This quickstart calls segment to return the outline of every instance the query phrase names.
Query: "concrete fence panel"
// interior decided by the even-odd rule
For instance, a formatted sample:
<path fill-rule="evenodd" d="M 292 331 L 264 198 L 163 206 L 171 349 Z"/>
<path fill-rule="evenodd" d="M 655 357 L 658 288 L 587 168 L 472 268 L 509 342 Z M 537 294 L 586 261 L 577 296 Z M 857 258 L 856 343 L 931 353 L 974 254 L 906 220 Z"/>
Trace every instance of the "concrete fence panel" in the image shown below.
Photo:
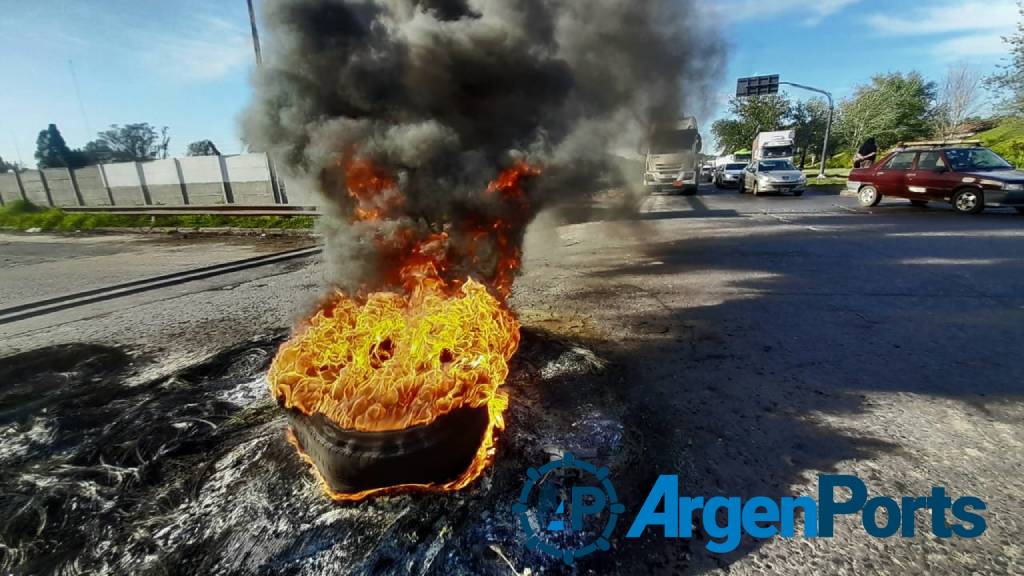
<path fill-rule="evenodd" d="M 190 204 L 195 205 L 217 205 L 227 203 L 219 156 L 201 156 L 199 157 L 186 157 L 178 159 Z"/>
<path fill-rule="evenodd" d="M 42 172 L 31 170 L 20 173 L 20 176 L 25 194 L 27 200 L 36 206 L 47 207 L 52 205 L 48 194 Z"/>
<path fill-rule="evenodd" d="M 74 170 L 74 174 L 79 190 L 84 206 L 108 206 L 111 204 L 108 192 L 98 166 L 90 166 Z"/>
<path fill-rule="evenodd" d="M 103 168 L 114 204 L 118 206 L 139 206 L 146 205 L 146 201 L 138 167 L 134 162 L 127 163 L 105 164 Z"/>
<path fill-rule="evenodd" d="M 179 206 L 185 204 L 182 183 L 179 178 L 177 165 L 175 159 L 167 159 L 147 162 L 141 164 L 145 186 L 148 190 L 152 205 L 164 205 Z"/>
<path fill-rule="evenodd" d="M 318 184 L 314 178 L 301 178 L 291 175 L 280 175 L 283 181 L 287 196 L 288 204 L 303 206 L 317 206 L 322 202 L 317 191 Z"/>
<path fill-rule="evenodd" d="M 13 173 L 4 173 L 0 175 L 0 198 L 6 206 L 16 201 L 23 199 L 16 175 Z"/>
<path fill-rule="evenodd" d="M 42 170 L 44 175 L 50 192 L 50 196 L 54 205 L 59 207 L 72 206 L 78 206 L 79 203 L 74 184 L 71 178 L 71 174 L 67 168 L 50 168 Z"/>
<path fill-rule="evenodd" d="M 266 154 L 247 154 L 223 157 L 226 180 L 230 185 L 231 191 L 235 204 L 250 205 L 271 205 L 275 203 L 267 158 Z"/>

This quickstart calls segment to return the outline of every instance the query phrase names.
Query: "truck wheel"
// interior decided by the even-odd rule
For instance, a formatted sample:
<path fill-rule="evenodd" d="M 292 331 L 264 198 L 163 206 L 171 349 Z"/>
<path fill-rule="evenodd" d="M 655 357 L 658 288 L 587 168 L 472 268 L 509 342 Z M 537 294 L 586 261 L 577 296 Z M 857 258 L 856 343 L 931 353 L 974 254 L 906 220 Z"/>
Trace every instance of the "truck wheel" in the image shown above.
<path fill-rule="evenodd" d="M 952 199 L 952 204 L 955 211 L 961 214 L 978 214 L 984 210 L 984 199 L 982 191 L 974 188 L 965 188 L 956 192 Z"/>
<path fill-rule="evenodd" d="M 927 207 L 929 203 L 928 201 L 924 200 L 910 200 L 911 204 L 916 207 Z"/>
<path fill-rule="evenodd" d="M 878 205 L 882 201 L 882 196 L 874 186 L 864 186 L 858 193 L 858 199 L 861 206 L 866 207 L 873 207 Z"/>

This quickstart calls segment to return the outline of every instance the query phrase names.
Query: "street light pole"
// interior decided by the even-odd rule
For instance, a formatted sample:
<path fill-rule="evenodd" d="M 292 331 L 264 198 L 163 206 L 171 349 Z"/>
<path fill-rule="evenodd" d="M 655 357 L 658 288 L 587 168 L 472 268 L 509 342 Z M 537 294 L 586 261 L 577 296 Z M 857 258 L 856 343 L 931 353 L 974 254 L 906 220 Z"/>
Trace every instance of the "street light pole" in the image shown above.
<path fill-rule="evenodd" d="M 256 61 L 258 66 L 262 66 L 262 57 L 257 25 L 255 13 L 253 4 L 253 0 L 247 0 L 248 11 L 250 20 L 251 32 L 254 48 Z"/>
<path fill-rule="evenodd" d="M 788 82 L 779 82 L 779 84 L 787 85 L 825 95 L 829 103 L 829 116 L 822 150 L 822 154 L 818 178 L 822 179 L 826 177 L 826 167 L 828 147 L 834 115 L 834 102 L 832 94 L 827 91 L 799 84 Z"/>

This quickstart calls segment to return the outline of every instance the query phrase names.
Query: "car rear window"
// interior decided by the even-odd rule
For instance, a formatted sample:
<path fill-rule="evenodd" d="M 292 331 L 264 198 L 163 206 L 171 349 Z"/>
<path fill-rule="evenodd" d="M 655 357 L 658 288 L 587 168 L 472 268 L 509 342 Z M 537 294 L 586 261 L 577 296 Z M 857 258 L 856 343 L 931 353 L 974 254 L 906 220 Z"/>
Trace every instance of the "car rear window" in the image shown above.
<path fill-rule="evenodd" d="M 917 152 L 902 152 L 895 155 L 886 165 L 886 169 L 897 170 L 910 170 L 913 166 Z"/>

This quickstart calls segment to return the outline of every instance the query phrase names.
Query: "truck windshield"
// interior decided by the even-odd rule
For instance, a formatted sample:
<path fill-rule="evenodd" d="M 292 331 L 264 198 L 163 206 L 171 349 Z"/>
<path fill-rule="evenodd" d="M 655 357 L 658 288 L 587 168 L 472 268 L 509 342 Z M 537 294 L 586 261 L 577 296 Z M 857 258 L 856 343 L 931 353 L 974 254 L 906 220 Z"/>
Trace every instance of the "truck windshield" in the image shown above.
<path fill-rule="evenodd" d="M 796 170 L 795 166 L 787 160 L 774 160 L 770 161 L 763 161 L 759 163 L 759 170 L 763 172 Z"/>
<path fill-rule="evenodd" d="M 963 171 L 978 171 L 1001 170 L 1013 169 L 1013 166 L 1001 157 L 990 150 L 983 148 L 971 149 L 947 150 L 946 156 L 953 170 L 958 172 Z"/>
<path fill-rule="evenodd" d="M 777 147 L 766 147 L 762 149 L 762 155 L 766 158 L 781 158 L 793 156 L 793 146 L 779 146 Z"/>
<path fill-rule="evenodd" d="M 697 132 L 693 130 L 682 130 L 680 131 L 662 131 L 656 132 L 652 135 L 649 150 L 651 154 L 664 154 L 677 153 L 692 150 L 695 145 L 697 137 Z"/>

